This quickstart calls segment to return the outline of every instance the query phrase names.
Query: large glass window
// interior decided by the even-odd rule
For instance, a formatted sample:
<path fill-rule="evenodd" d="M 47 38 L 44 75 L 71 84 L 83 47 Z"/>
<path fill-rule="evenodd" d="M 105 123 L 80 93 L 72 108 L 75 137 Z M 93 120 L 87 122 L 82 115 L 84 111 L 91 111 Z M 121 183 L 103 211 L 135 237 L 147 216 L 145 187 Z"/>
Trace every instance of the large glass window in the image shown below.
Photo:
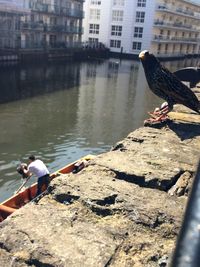
<path fill-rule="evenodd" d="M 91 5 L 101 5 L 101 0 L 91 0 Z"/>
<path fill-rule="evenodd" d="M 133 47 L 132 45 L 133 50 L 141 50 L 141 42 L 133 42 Z"/>
<path fill-rule="evenodd" d="M 90 38 L 88 39 L 90 44 L 97 44 L 98 42 L 98 38 Z"/>
<path fill-rule="evenodd" d="M 145 12 L 143 12 L 137 11 L 136 14 L 136 22 L 144 23 L 145 16 Z"/>
<path fill-rule="evenodd" d="M 112 21 L 115 22 L 122 22 L 123 20 L 123 16 L 124 12 L 121 10 L 113 10 L 112 15 Z"/>
<path fill-rule="evenodd" d="M 99 20 L 100 18 L 100 9 L 90 9 L 90 19 L 93 20 L 91 19 L 95 20 Z"/>
<path fill-rule="evenodd" d="M 121 36 L 122 34 L 122 26 L 114 25 L 112 25 L 111 28 L 111 35 L 114 36 Z"/>
<path fill-rule="evenodd" d="M 142 38 L 143 32 L 143 28 L 141 27 L 135 27 L 134 30 L 134 37 L 137 38 Z"/>
<path fill-rule="evenodd" d="M 89 24 L 89 33 L 92 34 L 99 34 L 99 24 Z"/>
<path fill-rule="evenodd" d="M 115 48 L 120 48 L 121 46 L 121 41 L 119 40 L 110 40 L 110 47 Z"/>
<path fill-rule="evenodd" d="M 124 6 L 124 4 L 125 0 L 113 0 L 113 6 Z"/>
<path fill-rule="evenodd" d="M 140 7 L 146 7 L 146 0 L 138 0 L 137 2 L 137 6 Z"/>

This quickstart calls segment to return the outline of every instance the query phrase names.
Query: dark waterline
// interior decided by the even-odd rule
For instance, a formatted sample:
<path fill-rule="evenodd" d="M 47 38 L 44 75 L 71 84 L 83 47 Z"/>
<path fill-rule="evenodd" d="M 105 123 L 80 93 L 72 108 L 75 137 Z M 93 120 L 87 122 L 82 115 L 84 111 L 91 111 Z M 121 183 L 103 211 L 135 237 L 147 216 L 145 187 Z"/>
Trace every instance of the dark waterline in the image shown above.
<path fill-rule="evenodd" d="M 113 59 L 83 63 L 59 63 L 55 64 L 1 68 L 0 73 L 1 85 L 0 106 L 0 202 L 11 195 L 23 183 L 15 170 L 20 161 L 27 162 L 28 154 L 34 154 L 44 160 L 50 171 L 54 171 L 75 160 L 87 154 L 98 154 L 109 150 L 118 141 L 124 138 L 130 132 L 143 125 L 143 121 L 147 116 L 147 111 L 152 110 L 155 106 L 159 106 L 162 101 L 153 95 L 148 88 L 146 82 L 141 64 L 137 61 L 132 61 Z M 163 62 L 171 71 L 187 66 L 195 66 L 199 63 L 197 58 L 178 61 Z"/>

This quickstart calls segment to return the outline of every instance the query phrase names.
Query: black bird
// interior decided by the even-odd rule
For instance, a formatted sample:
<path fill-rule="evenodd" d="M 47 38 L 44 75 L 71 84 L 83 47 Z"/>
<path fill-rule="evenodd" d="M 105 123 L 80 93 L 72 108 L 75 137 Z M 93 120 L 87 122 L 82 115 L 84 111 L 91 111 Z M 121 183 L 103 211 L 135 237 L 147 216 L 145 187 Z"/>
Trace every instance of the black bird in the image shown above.
<path fill-rule="evenodd" d="M 189 82 L 190 86 L 190 88 L 191 88 L 195 87 L 198 82 L 200 82 L 200 68 L 198 67 L 185 67 L 187 68 L 183 68 L 178 70 L 174 72 L 173 73 L 182 81 Z"/>
<path fill-rule="evenodd" d="M 153 93 L 168 102 L 167 104 L 160 108 L 159 111 L 155 111 L 149 114 L 154 118 L 149 120 L 150 122 L 157 121 L 162 121 L 167 119 L 167 113 L 173 109 L 173 104 L 181 104 L 191 109 L 200 114 L 200 106 L 199 101 L 195 94 L 184 84 L 172 73 L 167 69 L 162 66 L 156 57 L 147 50 L 143 50 L 139 55 L 139 57 L 142 63 L 148 84 Z"/>

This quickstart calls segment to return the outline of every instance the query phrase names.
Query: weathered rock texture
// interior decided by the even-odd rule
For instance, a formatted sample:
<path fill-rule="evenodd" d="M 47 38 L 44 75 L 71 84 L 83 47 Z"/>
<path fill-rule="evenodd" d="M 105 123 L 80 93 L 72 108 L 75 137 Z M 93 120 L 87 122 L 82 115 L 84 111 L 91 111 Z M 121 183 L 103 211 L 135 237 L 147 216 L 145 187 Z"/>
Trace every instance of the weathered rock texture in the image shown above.
<path fill-rule="evenodd" d="M 98 156 L 91 160 L 88 166 L 79 173 L 59 176 L 51 182 L 50 193 L 36 204 L 28 204 L 6 219 L 0 226 L 0 266 L 17 266 L 21 267 L 25 266 L 92 267 L 120 267 L 139 266 L 143 267 L 166 266 L 167 261 L 171 254 L 175 245 L 175 241 L 180 228 L 187 198 L 195 173 L 199 158 L 200 144 L 200 116 L 186 109 L 182 109 L 182 113 L 171 113 L 173 120 L 160 129 L 145 127 L 139 129 L 129 134 L 127 138 L 117 143 L 110 152 Z M 179 112 L 181 107 L 177 107 Z"/>

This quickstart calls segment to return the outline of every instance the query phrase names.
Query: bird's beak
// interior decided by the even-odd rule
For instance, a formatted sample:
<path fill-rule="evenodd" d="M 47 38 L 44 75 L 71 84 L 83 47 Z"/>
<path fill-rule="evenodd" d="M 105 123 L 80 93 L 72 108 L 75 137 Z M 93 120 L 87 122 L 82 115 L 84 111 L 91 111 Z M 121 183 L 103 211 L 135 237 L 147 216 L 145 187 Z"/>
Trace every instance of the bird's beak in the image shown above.
<path fill-rule="evenodd" d="M 141 60 L 145 58 L 145 51 L 141 51 L 143 52 L 140 52 L 139 57 Z"/>

